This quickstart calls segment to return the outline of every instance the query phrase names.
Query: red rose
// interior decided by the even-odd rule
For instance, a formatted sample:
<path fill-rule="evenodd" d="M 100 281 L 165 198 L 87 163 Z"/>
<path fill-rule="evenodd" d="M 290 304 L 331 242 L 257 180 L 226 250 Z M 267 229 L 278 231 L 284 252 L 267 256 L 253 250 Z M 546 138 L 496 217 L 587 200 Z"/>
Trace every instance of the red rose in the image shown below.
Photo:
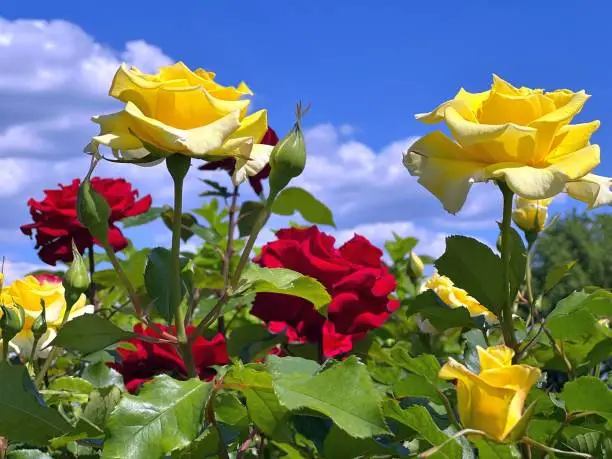
<path fill-rule="evenodd" d="M 108 365 L 122 374 L 126 388 L 131 393 L 136 392 L 141 385 L 159 374 L 168 374 L 181 379 L 187 378 L 187 371 L 184 363 L 177 351 L 176 346 L 168 343 L 152 343 L 136 338 L 127 341 L 137 348 L 134 350 L 117 348 L 122 361 Z M 210 380 L 215 376 L 215 371 L 210 367 L 214 365 L 223 365 L 229 363 L 229 358 L 227 353 L 225 339 L 222 334 L 217 334 L 209 341 L 199 335 L 192 344 L 192 351 L 196 368 L 201 379 Z M 154 328 L 147 328 L 140 323 L 134 326 L 134 333 L 153 338 L 161 338 Z M 156 328 L 174 335 L 175 328 L 157 324 Z M 191 335 L 196 328 L 190 325 L 187 330 L 187 335 Z"/>
<path fill-rule="evenodd" d="M 382 252 L 362 236 L 357 235 L 338 249 L 334 248 L 335 239 L 313 226 L 306 229 L 284 229 L 276 232 L 277 240 L 266 244 L 255 261 L 263 267 L 291 269 L 319 280 L 325 286 L 332 297 L 327 319 L 316 311 L 311 303 L 300 298 L 281 294 L 261 293 L 257 295 L 252 308 L 252 313 L 267 323 L 269 330 L 274 333 L 285 332 L 290 342 L 304 342 L 321 343 L 326 358 L 351 351 L 354 341 L 363 338 L 368 331 L 381 326 L 399 305 L 398 301 L 388 298 L 397 285 L 395 279 L 381 260 Z"/>
<path fill-rule="evenodd" d="M 208 162 L 198 168 L 201 170 L 215 170 L 219 169 L 226 170 L 231 175 L 233 174 L 235 166 L 235 159 L 231 158 L 228 158 L 223 160 L 218 161 Z M 268 163 L 260 172 L 254 176 L 249 176 L 248 179 L 251 186 L 257 195 L 261 194 L 263 190 L 262 181 L 268 177 L 270 172 L 270 167 Z M 279 139 L 277 135 L 273 129 L 268 128 L 267 132 L 259 143 L 262 144 L 274 146 L 278 143 Z"/>
<path fill-rule="evenodd" d="M 34 223 L 23 225 L 20 230 L 25 234 L 30 236 L 36 231 L 36 248 L 40 249 L 38 253 L 41 260 L 50 265 L 55 265 L 57 261 L 72 262 L 71 240 L 74 240 L 79 252 L 83 253 L 85 249 L 99 243 L 90 234 L 88 230 L 78 222 L 76 211 L 77 195 L 80 183 L 80 179 L 74 179 L 70 185 L 59 185 L 60 189 L 44 190 L 45 196 L 41 202 L 31 198 L 27 202 Z M 95 177 L 91 179 L 92 188 L 106 198 L 111 209 L 111 214 L 109 220 L 109 243 L 115 251 L 121 250 L 127 246 L 128 242 L 119 229 L 114 223 L 124 218 L 139 215 L 149 210 L 152 200 L 150 194 L 137 201 L 138 191 L 133 189 L 130 183 L 123 179 L 106 179 Z"/>

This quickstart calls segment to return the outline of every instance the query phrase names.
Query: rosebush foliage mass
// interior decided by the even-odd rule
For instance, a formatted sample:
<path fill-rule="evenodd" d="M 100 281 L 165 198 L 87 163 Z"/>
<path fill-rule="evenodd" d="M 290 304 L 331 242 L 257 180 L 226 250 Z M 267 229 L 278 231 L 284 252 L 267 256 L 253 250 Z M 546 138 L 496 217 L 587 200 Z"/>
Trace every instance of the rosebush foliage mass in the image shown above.
<path fill-rule="evenodd" d="M 547 209 L 551 199 L 563 191 L 593 207 L 610 203 L 610 180 L 590 173 L 599 162 L 599 148 L 588 141 L 600 122 L 570 124 L 589 96 L 583 92 L 518 89 L 496 76 L 491 90 L 473 94 L 462 89 L 453 99 L 418 118 L 427 123 L 446 122 L 451 138 L 436 130 L 406 148 L 404 166 L 453 213 L 459 211 L 473 183 L 490 180 L 500 187 L 500 236 L 497 250 L 465 235 L 449 236 L 444 254 L 436 260 L 416 252 L 417 239 L 396 234 L 383 251 L 359 234 L 340 246 L 328 232 L 336 226 L 331 211 L 311 193 L 290 183 L 307 165 L 301 119 L 305 111 L 299 106 L 294 128 L 280 140 L 268 125 L 266 110 L 249 114 L 248 85 L 222 86 L 213 73 L 176 63 L 151 76 L 123 65 L 116 74 L 109 94 L 126 104 L 121 112 L 93 117 L 101 132 L 84 148 L 93 161 L 84 178 L 45 192 L 43 201 L 29 200 L 33 221 L 21 227 L 24 233 L 35 236 L 40 258 L 50 265 L 66 262 L 49 272 L 39 272 L 1 287 L 0 458 L 346 458 L 436 457 L 449 459 L 478 458 L 612 457 L 612 397 L 606 364 L 612 352 L 612 292 L 584 284 L 556 302 L 546 296 L 581 260 L 566 261 L 543 273 L 544 281 L 532 282 L 532 252 L 540 234 L 549 232 Z M 155 207 L 122 179 L 91 178 L 101 159 L 167 168 L 174 187 L 174 206 Z M 116 223 L 126 228 L 147 224 L 160 218 L 172 234 L 172 247 L 136 248 L 124 237 Z M 183 210 L 183 181 L 187 174 L 201 174 L 204 183 L 201 208 Z M 292 223 L 275 232 L 275 239 L 255 248 L 270 215 L 301 216 L 307 226 Z M 205 171 L 219 168 L 230 172 L 231 185 L 209 180 Z M 249 181 L 258 198 L 241 200 L 241 183 Z M 197 241 L 195 251 L 180 246 L 187 241 Z"/>

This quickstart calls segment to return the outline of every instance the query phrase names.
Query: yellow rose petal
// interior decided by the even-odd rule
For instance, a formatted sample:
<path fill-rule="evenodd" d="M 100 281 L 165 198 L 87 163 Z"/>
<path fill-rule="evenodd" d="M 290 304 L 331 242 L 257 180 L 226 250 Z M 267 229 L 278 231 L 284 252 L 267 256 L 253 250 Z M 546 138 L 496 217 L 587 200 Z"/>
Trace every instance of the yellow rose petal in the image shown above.
<path fill-rule="evenodd" d="M 593 174 L 588 174 L 576 181 L 568 182 L 566 186 L 566 192 L 574 198 L 583 202 L 587 203 L 590 209 L 605 205 L 612 205 L 612 178 L 600 176 Z"/>

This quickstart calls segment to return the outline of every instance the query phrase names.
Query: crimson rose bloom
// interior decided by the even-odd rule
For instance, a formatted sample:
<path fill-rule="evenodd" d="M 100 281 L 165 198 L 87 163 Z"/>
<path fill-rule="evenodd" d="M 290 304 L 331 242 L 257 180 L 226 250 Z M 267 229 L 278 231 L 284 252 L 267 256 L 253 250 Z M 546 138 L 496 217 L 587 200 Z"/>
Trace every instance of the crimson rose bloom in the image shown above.
<path fill-rule="evenodd" d="M 198 168 L 201 170 L 213 170 L 222 169 L 227 171 L 231 175 L 233 174 L 235 166 L 235 159 L 231 158 L 227 158 L 219 161 L 208 162 Z M 263 190 L 262 181 L 268 177 L 270 173 L 270 167 L 268 163 L 259 173 L 254 176 L 249 176 L 248 179 L 251 186 L 257 195 L 261 194 Z M 262 144 L 274 146 L 278 143 L 279 139 L 277 135 L 273 129 L 268 128 L 267 132 L 259 143 Z"/>
<path fill-rule="evenodd" d="M 34 223 L 23 225 L 20 230 L 25 234 L 30 236 L 36 231 L 36 248 L 40 249 L 38 253 L 41 260 L 50 265 L 55 265 L 57 261 L 71 262 L 73 258 L 72 254 L 71 243 L 73 239 L 81 254 L 87 248 L 98 242 L 92 237 L 87 229 L 78 222 L 76 209 L 77 195 L 80 184 L 80 179 L 74 179 L 70 185 L 59 185 L 59 189 L 44 190 L 45 196 L 41 202 L 31 198 L 27 202 Z M 138 191 L 132 188 L 131 184 L 123 179 L 112 179 L 93 177 L 91 181 L 92 188 L 99 193 L 107 200 L 111 210 L 111 214 L 109 218 L 109 243 L 115 251 L 121 250 L 127 246 L 128 242 L 119 229 L 114 223 L 124 218 L 138 215 L 148 211 L 151 206 L 152 198 L 148 195 L 137 201 Z"/>
<path fill-rule="evenodd" d="M 267 323 L 269 330 L 274 333 L 285 332 L 290 342 L 303 342 L 322 343 L 324 357 L 331 357 L 351 351 L 354 341 L 363 338 L 368 331 L 381 326 L 399 305 L 398 301 L 388 298 L 397 285 L 395 279 L 381 260 L 382 252 L 362 236 L 356 235 L 338 249 L 334 248 L 335 239 L 313 226 L 306 229 L 294 228 L 279 230 L 276 234 L 278 240 L 266 244 L 255 261 L 262 267 L 291 269 L 319 280 L 327 289 L 333 299 L 328 308 L 327 319 L 316 311 L 312 303 L 298 297 L 272 293 L 257 293 L 251 313 Z"/>
<path fill-rule="evenodd" d="M 138 338 L 134 338 L 127 341 L 136 347 L 136 351 L 122 348 L 117 348 L 122 360 L 108 365 L 122 374 L 126 388 L 131 393 L 136 392 L 141 385 L 159 374 L 167 374 L 180 378 L 186 379 L 188 374 L 186 367 L 175 346 L 168 343 L 149 343 Z M 216 373 L 210 366 L 217 365 L 223 365 L 229 363 L 229 358 L 227 353 L 225 339 L 222 334 L 217 334 L 209 341 L 199 335 L 192 344 L 192 351 L 196 368 L 201 379 L 211 380 Z M 161 338 L 155 329 L 146 327 L 138 323 L 133 329 L 136 334 L 154 338 Z M 174 335 L 175 327 L 169 327 L 159 324 L 155 328 Z M 188 336 L 196 329 L 189 325 L 186 330 Z"/>

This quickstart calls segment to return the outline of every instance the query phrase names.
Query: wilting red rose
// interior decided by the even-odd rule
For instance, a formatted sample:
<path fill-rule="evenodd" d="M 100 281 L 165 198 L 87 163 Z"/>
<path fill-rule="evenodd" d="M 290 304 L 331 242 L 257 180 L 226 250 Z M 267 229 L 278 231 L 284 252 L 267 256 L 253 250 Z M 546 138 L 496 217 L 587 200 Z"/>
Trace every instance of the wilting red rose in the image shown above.
<path fill-rule="evenodd" d="M 397 285 L 395 279 L 381 260 L 382 252 L 362 236 L 356 235 L 338 249 L 334 248 L 335 239 L 313 226 L 306 229 L 284 229 L 276 232 L 277 240 L 266 244 L 255 261 L 262 266 L 272 268 L 288 268 L 319 280 L 327 289 L 333 299 L 328 308 L 327 319 L 316 311 L 312 303 L 300 298 L 282 294 L 258 293 L 252 308 L 252 313 L 267 323 L 269 330 L 274 333 L 285 332 L 290 342 L 303 342 L 322 343 L 324 356 L 330 357 L 351 351 L 354 341 L 363 338 L 367 332 L 381 326 L 400 303 L 388 297 Z"/>
<path fill-rule="evenodd" d="M 223 160 L 218 161 L 208 162 L 198 168 L 201 170 L 215 170 L 219 169 L 226 170 L 231 175 L 233 174 L 235 166 L 235 159 L 231 158 L 228 158 Z M 251 186 L 258 196 L 263 190 L 262 181 L 268 177 L 270 173 L 270 167 L 268 163 L 260 172 L 254 176 L 249 176 L 248 179 Z M 269 128 L 260 142 L 262 144 L 274 146 L 278 143 L 279 139 L 277 135 L 273 129 Z"/>
<path fill-rule="evenodd" d="M 117 348 L 122 361 L 108 365 L 122 374 L 127 391 L 134 393 L 144 383 L 161 374 L 168 374 L 178 378 L 186 379 L 188 374 L 184 363 L 177 351 L 176 346 L 168 343 L 152 343 L 136 338 L 127 341 L 136 347 L 136 351 L 128 349 Z M 196 368 L 201 379 L 210 380 L 214 377 L 215 371 L 210 367 L 214 365 L 223 365 L 229 363 L 225 340 L 223 334 L 217 334 L 209 341 L 199 335 L 192 344 L 192 351 Z M 161 338 L 155 329 L 146 327 L 138 323 L 133 329 L 136 334 L 154 338 Z M 158 324 L 156 328 L 174 335 L 176 328 Z M 190 325 L 186 331 L 190 336 L 196 328 Z"/>
<path fill-rule="evenodd" d="M 23 233 L 30 236 L 35 233 L 36 245 L 40 259 L 49 265 L 55 265 L 57 261 L 71 262 L 72 258 L 71 242 L 73 239 L 80 253 L 97 242 L 85 227 L 80 224 L 77 218 L 76 208 L 77 196 L 80 183 L 80 179 L 74 179 L 70 185 L 59 185 L 59 189 L 45 190 L 45 198 L 41 201 L 37 201 L 33 198 L 29 199 L 27 204 L 34 222 L 20 227 Z M 132 188 L 131 184 L 123 179 L 109 179 L 94 177 L 91 181 L 92 188 L 106 198 L 111 209 L 111 214 L 109 220 L 109 243 L 115 251 L 121 250 L 127 246 L 128 242 L 119 229 L 114 223 L 124 218 L 138 215 L 148 211 L 151 206 L 152 198 L 148 195 L 137 201 L 138 191 Z"/>

